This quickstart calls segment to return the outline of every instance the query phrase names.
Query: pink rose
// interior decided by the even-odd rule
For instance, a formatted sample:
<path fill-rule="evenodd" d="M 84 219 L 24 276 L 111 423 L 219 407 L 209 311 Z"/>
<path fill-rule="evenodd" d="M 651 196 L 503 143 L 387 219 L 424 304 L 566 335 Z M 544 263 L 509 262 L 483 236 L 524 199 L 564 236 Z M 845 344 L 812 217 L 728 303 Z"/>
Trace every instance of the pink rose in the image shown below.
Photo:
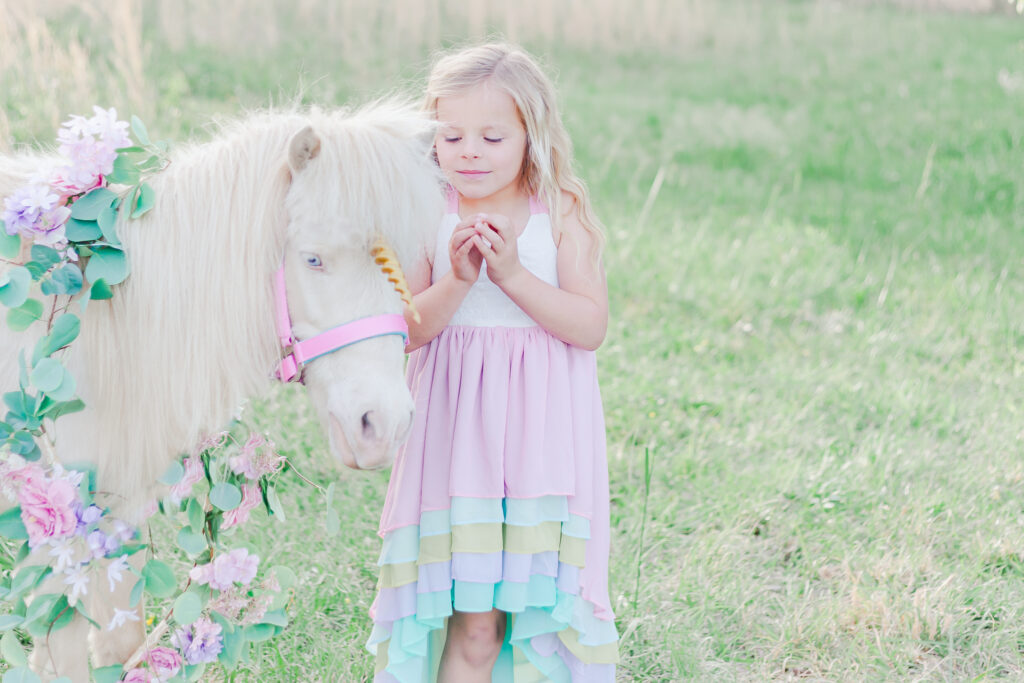
<path fill-rule="evenodd" d="M 46 479 L 46 475 L 40 466 L 35 464 L 28 464 L 23 467 L 6 472 L 4 476 L 9 483 L 17 487 L 30 483 L 37 483 L 42 482 Z"/>
<path fill-rule="evenodd" d="M 197 456 L 191 456 L 185 459 L 184 464 L 185 473 L 181 481 L 171 487 L 169 497 L 171 501 L 177 504 L 190 495 L 194 485 L 200 481 L 205 477 L 205 473 L 201 459 Z"/>
<path fill-rule="evenodd" d="M 67 481 L 62 479 L 48 480 L 35 479 L 25 483 L 17 496 L 21 507 L 21 516 L 29 535 L 29 544 L 32 548 L 52 538 L 61 538 L 73 533 L 77 526 L 77 518 L 73 507 L 77 499 L 75 488 Z"/>
<path fill-rule="evenodd" d="M 166 647 L 156 647 L 149 651 L 147 661 L 159 680 L 164 681 L 176 675 L 181 668 L 182 664 L 182 659 L 180 654 L 176 651 Z"/>
<path fill-rule="evenodd" d="M 131 670 L 126 674 L 123 680 L 123 683 L 151 683 L 157 680 L 155 677 L 151 676 L 149 672 L 143 668 L 139 667 Z"/>
<path fill-rule="evenodd" d="M 254 483 L 247 483 L 242 485 L 242 500 L 238 507 L 224 513 L 223 521 L 221 529 L 225 529 L 245 523 L 249 520 L 250 511 L 258 506 L 262 501 L 258 484 Z"/>

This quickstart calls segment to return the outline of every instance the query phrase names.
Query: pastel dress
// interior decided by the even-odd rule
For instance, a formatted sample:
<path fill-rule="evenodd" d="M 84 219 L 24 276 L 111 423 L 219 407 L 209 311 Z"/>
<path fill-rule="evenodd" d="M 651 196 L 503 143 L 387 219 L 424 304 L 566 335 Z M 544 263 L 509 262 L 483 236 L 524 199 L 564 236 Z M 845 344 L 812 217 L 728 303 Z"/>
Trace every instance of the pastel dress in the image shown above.
<path fill-rule="evenodd" d="M 503 683 L 563 682 L 614 683 L 618 638 L 608 594 L 609 502 L 604 423 L 594 353 L 562 342 L 540 327 L 487 277 L 485 263 L 478 279 L 440 336 L 411 355 L 407 374 L 417 409 L 410 435 L 394 464 L 379 531 L 383 539 L 378 592 L 370 612 L 375 625 L 367 647 L 378 656 L 375 682 L 404 683 L 435 681 L 451 612 L 488 612 L 496 608 L 508 613 L 506 636 L 491 681 Z M 517 243 L 521 263 L 539 278 L 557 287 L 556 252 L 549 215 L 540 203 L 531 199 L 531 216 Z M 433 260 L 432 282 L 449 273 L 448 242 L 459 219 L 457 196 L 450 192 L 448 210 L 439 232 Z"/>

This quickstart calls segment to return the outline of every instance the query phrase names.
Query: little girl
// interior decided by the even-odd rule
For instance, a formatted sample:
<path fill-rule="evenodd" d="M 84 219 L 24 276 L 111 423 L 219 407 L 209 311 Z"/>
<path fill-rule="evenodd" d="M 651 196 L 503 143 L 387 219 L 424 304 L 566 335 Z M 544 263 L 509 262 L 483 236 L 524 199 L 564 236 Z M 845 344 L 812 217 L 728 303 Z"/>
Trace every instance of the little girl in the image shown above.
<path fill-rule="evenodd" d="M 431 261 L 409 271 L 421 324 L 409 319 L 411 355 L 408 374 L 417 409 L 407 446 L 395 461 L 380 527 L 383 544 L 379 592 L 370 613 L 376 624 L 368 646 L 377 654 L 377 681 L 464 683 L 557 681 L 596 683 L 614 681 L 618 638 L 608 595 L 609 501 L 603 415 L 593 351 L 602 343 L 607 327 L 607 291 L 599 258 L 602 236 L 585 187 L 571 170 L 571 144 L 556 108 L 552 84 L 526 53 L 504 44 L 488 44 L 447 55 L 435 65 L 427 84 L 426 107 L 437 117 L 436 158 L 449 183 L 448 207 Z"/>

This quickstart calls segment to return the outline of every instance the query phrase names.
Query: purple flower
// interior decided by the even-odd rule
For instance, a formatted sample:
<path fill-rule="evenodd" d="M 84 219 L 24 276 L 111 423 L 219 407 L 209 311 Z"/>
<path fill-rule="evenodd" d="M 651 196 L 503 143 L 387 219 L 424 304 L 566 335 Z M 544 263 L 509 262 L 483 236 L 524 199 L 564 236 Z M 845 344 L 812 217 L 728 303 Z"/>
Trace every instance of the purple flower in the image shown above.
<path fill-rule="evenodd" d="M 5 209 L 3 215 L 6 232 L 10 235 L 21 233 L 26 234 L 33 232 L 44 213 L 48 212 L 56 207 L 60 197 L 51 191 L 50 186 L 40 183 L 33 183 L 20 188 L 4 200 Z"/>
<path fill-rule="evenodd" d="M 204 617 L 187 627 L 179 629 L 171 636 L 171 643 L 181 651 L 187 663 L 191 665 L 207 662 L 215 662 L 223 647 L 221 632 L 221 626 Z"/>
<path fill-rule="evenodd" d="M 120 543 L 115 536 L 109 536 L 98 530 L 96 530 L 88 534 L 86 541 L 91 553 L 94 558 L 102 558 L 116 553 L 120 548 Z"/>

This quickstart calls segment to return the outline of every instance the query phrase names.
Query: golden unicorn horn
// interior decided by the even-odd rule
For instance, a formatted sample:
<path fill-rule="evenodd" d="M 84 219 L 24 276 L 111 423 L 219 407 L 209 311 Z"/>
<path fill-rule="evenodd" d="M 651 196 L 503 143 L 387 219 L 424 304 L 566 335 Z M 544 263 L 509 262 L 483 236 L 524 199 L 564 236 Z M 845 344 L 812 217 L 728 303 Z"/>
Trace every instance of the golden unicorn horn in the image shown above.
<path fill-rule="evenodd" d="M 408 308 L 414 321 L 420 324 L 421 318 L 415 307 L 407 281 L 394 251 L 383 238 L 378 238 L 372 246 L 370 252 L 375 262 L 380 268 Z"/>

